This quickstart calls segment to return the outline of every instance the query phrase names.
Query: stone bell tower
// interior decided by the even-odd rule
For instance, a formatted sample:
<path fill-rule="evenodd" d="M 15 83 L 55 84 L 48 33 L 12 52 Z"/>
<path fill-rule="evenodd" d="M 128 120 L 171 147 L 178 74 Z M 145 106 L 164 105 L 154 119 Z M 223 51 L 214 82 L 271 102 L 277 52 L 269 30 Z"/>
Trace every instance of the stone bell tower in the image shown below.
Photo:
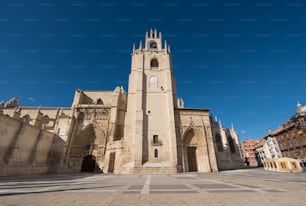
<path fill-rule="evenodd" d="M 133 47 L 131 67 L 131 72 L 129 76 L 128 101 L 125 123 L 125 135 L 124 140 L 128 146 L 129 160 L 123 167 L 127 167 L 126 169 L 131 172 L 177 172 L 177 148 L 175 124 L 174 109 L 176 106 L 176 94 L 175 81 L 172 72 L 172 66 L 170 48 L 166 42 L 162 43 L 162 35 L 155 30 L 151 29 L 149 33 L 147 31 L 144 46 L 141 41 L 138 48 Z"/>

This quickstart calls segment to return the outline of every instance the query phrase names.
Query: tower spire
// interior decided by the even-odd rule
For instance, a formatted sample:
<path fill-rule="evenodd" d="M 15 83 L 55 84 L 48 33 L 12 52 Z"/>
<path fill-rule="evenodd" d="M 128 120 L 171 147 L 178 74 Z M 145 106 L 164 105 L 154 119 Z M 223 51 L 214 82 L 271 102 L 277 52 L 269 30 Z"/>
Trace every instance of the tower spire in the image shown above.
<path fill-rule="evenodd" d="M 221 119 L 219 119 L 219 123 L 218 121 L 220 128 L 223 128 Z"/>
<path fill-rule="evenodd" d="M 302 106 L 300 102 L 298 101 L 296 106 L 299 107 L 301 107 Z"/>
<path fill-rule="evenodd" d="M 157 33 L 157 29 L 152 29 L 152 28 L 148 31 L 150 32 L 146 32 L 146 37 L 145 41 L 144 46 L 143 45 L 144 50 L 157 51 L 166 51 L 167 53 L 168 46 L 165 50 L 162 46 L 162 43 L 161 32 Z"/>

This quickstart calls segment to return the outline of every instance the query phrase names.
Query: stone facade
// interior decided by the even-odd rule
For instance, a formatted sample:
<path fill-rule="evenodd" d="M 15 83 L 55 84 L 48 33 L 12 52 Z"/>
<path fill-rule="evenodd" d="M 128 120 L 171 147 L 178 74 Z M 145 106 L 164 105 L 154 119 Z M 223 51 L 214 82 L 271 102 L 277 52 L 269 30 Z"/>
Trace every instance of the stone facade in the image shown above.
<path fill-rule="evenodd" d="M 238 136 L 233 126 L 233 124 L 231 128 L 224 128 L 220 120 L 210 118 L 210 122 L 212 126 L 211 130 L 214 138 L 214 145 L 218 167 L 219 170 L 227 170 L 232 169 L 243 168 L 244 166 L 240 143 Z"/>
<path fill-rule="evenodd" d="M 114 91 L 88 91 L 76 90 L 74 99 L 71 108 L 38 108 L 18 107 L 2 108 L 3 117 L 12 119 L 17 111 L 22 119 L 26 118 L 30 124 L 36 125 L 38 131 L 23 138 L 36 139 L 33 143 L 28 142 L 33 152 L 37 151 L 37 141 L 41 139 L 40 130 L 53 137 L 52 143 L 48 147 L 48 159 L 42 161 L 49 166 L 47 170 L 32 173 L 57 172 L 65 173 L 85 171 L 90 172 L 129 173 L 171 173 L 192 171 L 205 172 L 214 172 L 219 170 L 239 168 L 243 167 L 239 144 L 239 140 L 234 128 L 224 129 L 220 122 L 212 120 L 210 111 L 206 109 L 198 109 L 184 108 L 184 103 L 182 99 L 177 99 L 175 80 L 172 71 L 172 65 L 170 49 L 166 42 L 162 43 L 161 33 L 152 30 L 146 34 L 145 44 L 140 43 L 139 48 L 133 48 L 128 93 L 118 86 Z M 2 144 L 12 149 L 8 153 L 3 149 L 2 160 L 11 159 L 4 156 L 16 152 L 13 131 L 10 137 L 1 136 L 1 141 L 7 142 Z M 49 119 L 42 126 L 35 123 L 39 116 Z M 27 164 L 32 162 L 36 163 L 33 153 L 30 159 L 27 155 L 23 161 Z M 18 128 L 19 126 L 13 126 L 1 125 L 1 129 L 9 127 Z M 1 173 L 6 176 L 12 173 Z"/>
<path fill-rule="evenodd" d="M 5 115 L 0 112 L 0 176 L 7 175 L 35 174 L 40 173 L 45 173 L 49 171 L 49 167 L 52 156 L 52 149 L 56 136 L 54 133 L 50 132 L 44 127 L 48 122 L 48 117 L 43 115 L 39 111 L 38 114 L 31 124 L 27 116 L 20 117 L 20 112 L 16 111 L 12 115 L 12 117 Z"/>

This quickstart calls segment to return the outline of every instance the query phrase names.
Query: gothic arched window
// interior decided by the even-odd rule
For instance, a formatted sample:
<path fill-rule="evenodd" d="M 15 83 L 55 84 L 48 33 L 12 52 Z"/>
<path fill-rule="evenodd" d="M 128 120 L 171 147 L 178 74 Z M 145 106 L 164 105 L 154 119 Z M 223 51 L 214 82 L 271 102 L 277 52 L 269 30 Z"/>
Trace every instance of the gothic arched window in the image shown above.
<path fill-rule="evenodd" d="M 158 158 L 158 149 L 154 149 L 154 157 L 157 158 Z"/>
<path fill-rule="evenodd" d="M 103 105 L 103 102 L 101 98 L 100 97 L 97 101 L 97 104 L 99 104 Z"/>
<path fill-rule="evenodd" d="M 159 67 L 159 63 L 157 59 L 155 58 L 151 60 L 151 65 L 150 63 L 151 68 L 154 67 L 154 68 L 158 68 Z"/>
<path fill-rule="evenodd" d="M 221 136 L 218 132 L 215 137 L 216 142 L 217 146 L 217 150 L 220 152 L 223 152 L 223 146 Z"/>
<path fill-rule="evenodd" d="M 235 153 L 236 152 L 235 147 L 234 141 L 232 137 L 230 136 L 227 137 L 230 149 L 231 153 Z"/>

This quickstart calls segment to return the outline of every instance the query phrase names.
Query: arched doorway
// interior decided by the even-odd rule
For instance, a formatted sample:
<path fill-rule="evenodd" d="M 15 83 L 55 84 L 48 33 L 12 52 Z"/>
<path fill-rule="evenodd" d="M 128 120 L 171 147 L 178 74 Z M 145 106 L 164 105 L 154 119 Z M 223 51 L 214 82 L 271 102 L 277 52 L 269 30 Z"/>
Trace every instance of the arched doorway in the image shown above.
<path fill-rule="evenodd" d="M 87 172 L 92 172 L 95 168 L 95 172 L 101 168 L 103 164 L 103 159 L 105 154 L 106 138 L 102 129 L 95 125 L 88 125 L 80 132 L 74 137 L 73 137 L 68 154 L 69 162 L 67 162 L 68 169 L 72 172 L 80 172 L 78 171 Z"/>
<path fill-rule="evenodd" d="M 196 151 L 196 147 L 187 147 L 187 154 L 188 164 L 189 172 L 194 172 L 198 171 L 197 164 Z"/>
<path fill-rule="evenodd" d="M 93 155 L 87 155 L 89 156 L 85 156 L 83 159 L 82 163 L 81 172 L 94 172 L 95 167 L 96 163 L 95 158 Z"/>
<path fill-rule="evenodd" d="M 184 136 L 184 160 L 185 158 L 184 165 L 185 171 L 194 172 L 198 171 L 197 154 L 197 147 L 198 143 L 193 129 L 192 128 L 188 130 L 187 131 Z"/>

